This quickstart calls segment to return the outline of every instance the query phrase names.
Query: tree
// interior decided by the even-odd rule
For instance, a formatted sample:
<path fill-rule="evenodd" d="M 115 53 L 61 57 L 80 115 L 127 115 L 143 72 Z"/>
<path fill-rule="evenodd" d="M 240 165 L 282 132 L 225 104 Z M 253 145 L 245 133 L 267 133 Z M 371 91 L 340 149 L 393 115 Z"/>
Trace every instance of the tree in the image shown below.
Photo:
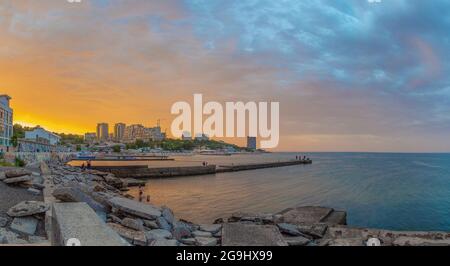
<path fill-rule="evenodd" d="M 113 152 L 118 153 L 122 152 L 121 151 L 121 147 L 119 145 L 115 145 L 113 148 Z"/>

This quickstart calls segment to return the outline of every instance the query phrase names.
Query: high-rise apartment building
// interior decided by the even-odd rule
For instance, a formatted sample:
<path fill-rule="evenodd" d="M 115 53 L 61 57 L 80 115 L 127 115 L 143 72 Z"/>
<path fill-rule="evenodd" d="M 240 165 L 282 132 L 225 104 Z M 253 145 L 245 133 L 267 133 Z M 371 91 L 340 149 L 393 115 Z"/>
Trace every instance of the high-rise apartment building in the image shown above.
<path fill-rule="evenodd" d="M 7 151 L 11 145 L 11 138 L 13 134 L 13 111 L 11 107 L 10 109 L 10 103 L 11 97 L 7 95 L 0 95 L 0 149 L 3 151 Z"/>
<path fill-rule="evenodd" d="M 103 141 L 107 141 L 109 138 L 109 125 L 106 123 L 99 123 L 97 126 L 97 136 L 98 140 Z"/>
<path fill-rule="evenodd" d="M 122 123 L 116 123 L 114 129 L 114 139 L 118 141 L 120 141 L 124 139 L 125 134 L 126 124 Z"/>

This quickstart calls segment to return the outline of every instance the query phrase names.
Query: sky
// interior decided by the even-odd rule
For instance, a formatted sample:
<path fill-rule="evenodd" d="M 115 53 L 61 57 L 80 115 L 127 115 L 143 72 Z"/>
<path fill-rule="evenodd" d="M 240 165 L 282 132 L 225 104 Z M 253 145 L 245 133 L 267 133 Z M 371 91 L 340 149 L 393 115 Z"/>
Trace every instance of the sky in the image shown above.
<path fill-rule="evenodd" d="M 363 151 L 386 152 L 450 152 L 450 0 L 384 0 L 377 2 L 366 0 L 225 0 L 84 0 L 80 3 L 70 3 L 65 0 L 0 0 L 0 92 L 11 95 L 15 121 L 29 125 L 41 125 L 53 131 L 79 133 L 95 131 L 97 122 L 155 125 L 160 118 L 163 128 L 169 129 L 174 116 L 170 114 L 171 105 L 178 101 L 192 101 L 193 93 L 202 93 L 206 101 L 280 101 L 280 151 Z M 243 145 L 245 140 L 231 140 Z"/>

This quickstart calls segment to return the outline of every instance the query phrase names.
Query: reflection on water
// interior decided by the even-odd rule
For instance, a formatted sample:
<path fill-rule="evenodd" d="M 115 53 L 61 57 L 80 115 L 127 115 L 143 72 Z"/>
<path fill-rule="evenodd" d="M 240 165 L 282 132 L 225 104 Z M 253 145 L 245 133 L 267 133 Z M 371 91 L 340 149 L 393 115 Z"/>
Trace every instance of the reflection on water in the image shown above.
<path fill-rule="evenodd" d="M 179 217 L 196 222 L 211 222 L 215 219 L 236 211 L 273 212 L 297 205 L 320 205 L 343 209 L 349 212 L 348 222 L 353 225 L 402 230 L 443 230 L 450 231 L 450 155 L 444 154 L 379 154 L 357 153 L 313 153 L 308 155 L 315 162 L 311 165 L 305 165 L 202 176 L 149 180 L 146 190 L 151 196 L 152 202 L 158 205 L 166 205 L 173 209 Z M 180 158 L 185 163 L 200 163 L 205 160 L 213 164 L 243 163 L 292 159 L 297 154 L 243 155 L 228 157 L 211 157 L 199 156 Z M 137 196 L 137 189 L 133 189 L 130 194 Z"/>

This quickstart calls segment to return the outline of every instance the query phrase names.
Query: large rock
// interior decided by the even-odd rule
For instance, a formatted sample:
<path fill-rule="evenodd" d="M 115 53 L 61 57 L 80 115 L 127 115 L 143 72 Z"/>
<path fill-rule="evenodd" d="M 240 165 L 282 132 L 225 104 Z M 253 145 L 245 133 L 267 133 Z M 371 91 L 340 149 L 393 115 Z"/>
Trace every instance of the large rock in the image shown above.
<path fill-rule="evenodd" d="M 158 223 L 159 228 L 169 231 L 173 230 L 172 229 L 172 226 L 165 218 L 161 216 L 156 219 L 157 225 Z"/>
<path fill-rule="evenodd" d="M 144 231 L 144 226 L 143 221 L 139 219 L 134 219 L 130 218 L 126 217 L 128 218 L 124 218 L 121 222 L 122 225 L 126 227 L 130 228 L 137 231 Z"/>
<path fill-rule="evenodd" d="M 0 215 L 0 227 L 5 227 L 8 223 L 9 222 L 7 218 L 5 217 L 1 217 Z"/>
<path fill-rule="evenodd" d="M 38 223 L 37 219 L 33 217 L 16 217 L 12 222 L 10 226 L 11 230 L 18 233 L 28 235 L 34 235 L 36 231 Z"/>
<path fill-rule="evenodd" d="M 292 236 L 305 236 L 298 230 L 296 225 L 284 223 L 279 223 L 281 224 L 277 224 L 277 226 L 281 232 Z"/>
<path fill-rule="evenodd" d="M 7 244 L 14 245 L 27 244 L 27 241 L 20 239 L 18 234 L 6 229 L 7 228 L 0 228 L 0 244 Z"/>
<path fill-rule="evenodd" d="M 179 222 L 175 222 L 175 223 L 172 230 L 172 234 L 174 238 L 179 240 L 184 238 L 188 238 L 192 236 L 192 234 L 190 226 L 184 222 L 178 221 Z"/>
<path fill-rule="evenodd" d="M 156 207 L 149 204 L 146 204 L 125 198 L 119 197 L 114 197 L 108 201 L 111 206 L 122 212 L 126 213 L 142 218 L 146 219 L 153 220 L 161 216 L 161 211 Z"/>
<path fill-rule="evenodd" d="M 298 225 L 305 224 L 314 224 L 322 222 L 325 218 L 333 212 L 333 209 L 329 208 L 321 207 L 308 206 L 302 207 L 292 208 L 285 210 L 279 213 L 283 216 L 283 221 L 286 223 Z"/>
<path fill-rule="evenodd" d="M 195 231 L 191 234 L 195 237 L 212 237 L 212 233 L 203 231 L 196 230 L 198 231 Z"/>
<path fill-rule="evenodd" d="M 317 239 L 318 238 L 320 238 L 324 237 L 328 227 L 326 224 L 314 224 L 312 225 L 300 225 L 296 228 L 302 233 L 305 234 Z"/>
<path fill-rule="evenodd" d="M 84 202 L 90 206 L 101 218 L 105 221 L 107 211 L 105 207 L 83 191 L 77 187 L 57 187 L 53 192 L 53 196 L 57 199 L 63 202 Z"/>
<path fill-rule="evenodd" d="M 204 224 L 200 225 L 200 230 L 212 233 L 212 234 L 216 234 L 218 232 L 222 229 L 222 224 L 213 224 L 211 225 L 207 224 Z"/>
<path fill-rule="evenodd" d="M 25 176 L 33 174 L 32 173 L 32 172 L 28 170 L 20 168 L 17 169 L 9 170 L 5 172 L 6 179 L 7 178 L 13 178 Z"/>
<path fill-rule="evenodd" d="M 61 246 L 65 246 L 69 240 L 75 238 L 80 241 L 82 246 L 124 246 L 128 245 L 116 232 L 99 219 L 98 215 L 85 203 L 54 203 L 52 210 L 52 245 Z"/>
<path fill-rule="evenodd" d="M 112 223 L 109 223 L 108 226 L 110 227 L 121 236 L 132 244 L 135 245 L 142 246 L 146 246 L 147 244 L 147 238 L 144 231 L 138 231 L 131 229 L 130 229 L 121 225 Z"/>
<path fill-rule="evenodd" d="M 172 233 L 166 230 L 160 229 L 154 229 L 156 230 L 147 231 L 146 234 L 148 240 L 169 239 L 172 238 Z"/>
<path fill-rule="evenodd" d="M 33 178 L 34 177 L 26 175 L 28 176 L 24 176 L 12 178 L 8 178 L 2 181 L 6 184 L 14 184 L 28 182 L 33 180 Z"/>
<path fill-rule="evenodd" d="M 272 225 L 257 225 L 251 224 L 233 223 L 223 224 L 222 235 L 222 245 L 225 246 L 286 246 L 289 244 L 286 243 L 277 227 Z"/>
<path fill-rule="evenodd" d="M 8 210 L 7 214 L 12 217 L 21 217 L 44 213 L 48 210 L 49 210 L 49 205 L 43 202 L 33 201 L 26 201 L 18 204 Z"/>
<path fill-rule="evenodd" d="M 311 241 L 311 240 L 302 236 L 296 236 L 294 237 L 286 237 L 284 238 L 286 242 L 287 242 L 289 246 L 303 246 L 308 245 Z"/>
<path fill-rule="evenodd" d="M 163 206 L 162 209 L 162 216 L 172 227 L 175 222 L 175 218 L 173 213 L 172 210 L 165 206 Z"/>

